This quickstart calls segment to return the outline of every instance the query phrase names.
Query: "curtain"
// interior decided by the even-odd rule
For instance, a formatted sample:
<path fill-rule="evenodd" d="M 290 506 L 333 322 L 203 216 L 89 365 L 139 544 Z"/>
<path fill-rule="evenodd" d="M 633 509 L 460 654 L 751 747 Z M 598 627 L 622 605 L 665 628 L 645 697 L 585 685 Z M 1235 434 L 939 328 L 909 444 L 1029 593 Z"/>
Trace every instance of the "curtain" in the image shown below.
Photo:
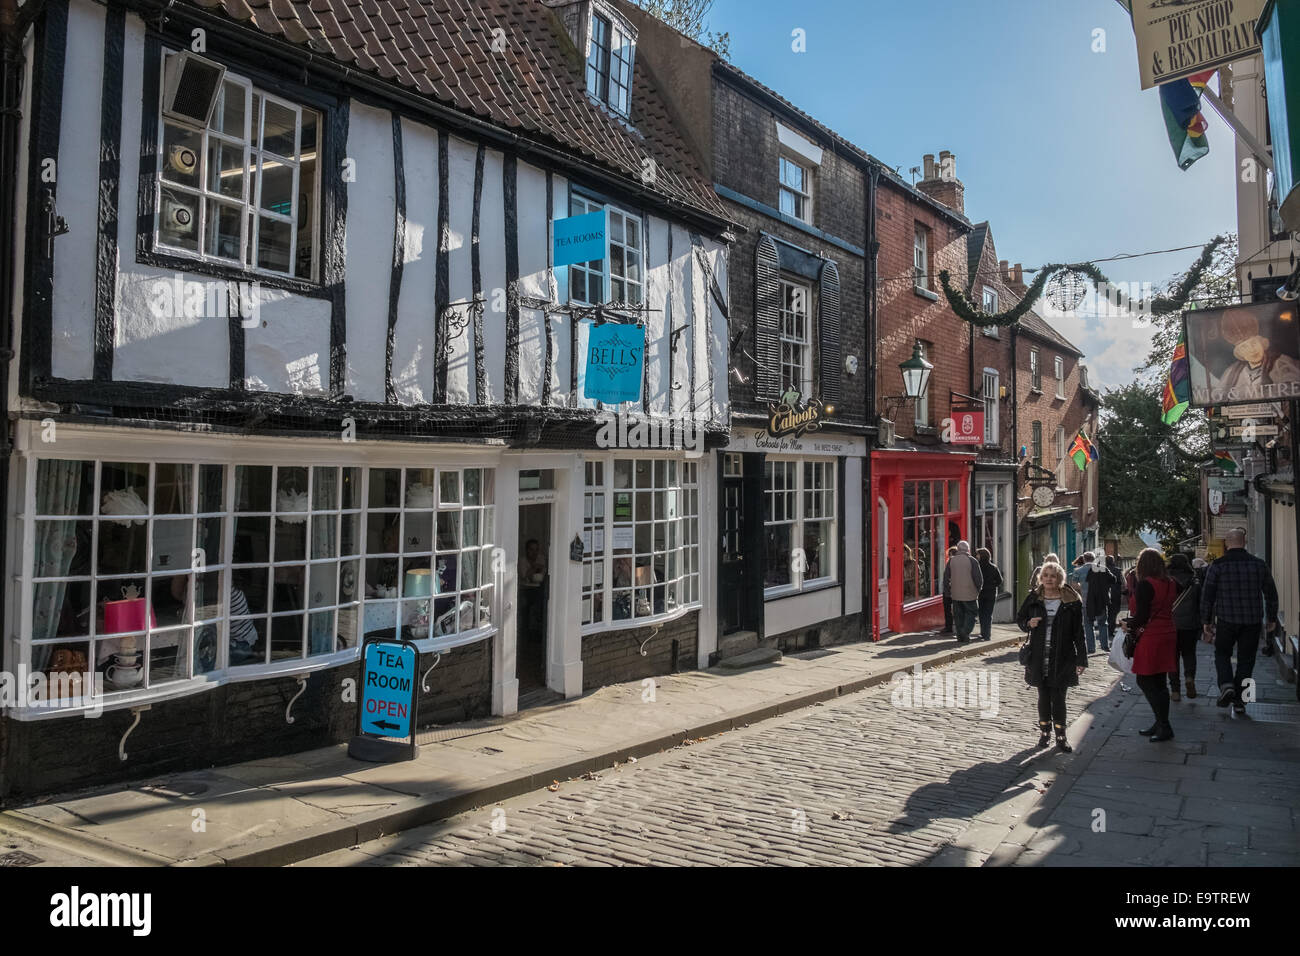
<path fill-rule="evenodd" d="M 36 510 L 39 515 L 73 515 L 77 513 L 84 468 L 91 462 L 44 459 L 38 462 L 36 485 Z M 36 521 L 34 577 L 59 577 L 67 575 L 77 550 L 76 521 Z M 66 582 L 49 582 L 36 585 L 34 589 L 32 639 L 39 640 L 56 637 L 67 591 Z M 32 645 L 32 668 L 36 671 L 45 670 L 51 649 L 50 645 Z"/>

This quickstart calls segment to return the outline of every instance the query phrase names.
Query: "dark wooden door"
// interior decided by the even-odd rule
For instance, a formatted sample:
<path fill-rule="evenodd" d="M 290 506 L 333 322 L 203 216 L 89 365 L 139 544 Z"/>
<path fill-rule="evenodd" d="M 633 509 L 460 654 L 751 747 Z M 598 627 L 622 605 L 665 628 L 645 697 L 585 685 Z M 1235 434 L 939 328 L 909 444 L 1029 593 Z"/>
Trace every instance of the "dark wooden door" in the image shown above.
<path fill-rule="evenodd" d="M 720 611 L 723 635 L 745 628 L 746 621 L 746 605 L 748 594 L 746 575 L 745 542 L 745 498 L 744 479 L 739 476 L 725 476 L 722 481 L 720 526 L 721 538 L 719 567 Z"/>

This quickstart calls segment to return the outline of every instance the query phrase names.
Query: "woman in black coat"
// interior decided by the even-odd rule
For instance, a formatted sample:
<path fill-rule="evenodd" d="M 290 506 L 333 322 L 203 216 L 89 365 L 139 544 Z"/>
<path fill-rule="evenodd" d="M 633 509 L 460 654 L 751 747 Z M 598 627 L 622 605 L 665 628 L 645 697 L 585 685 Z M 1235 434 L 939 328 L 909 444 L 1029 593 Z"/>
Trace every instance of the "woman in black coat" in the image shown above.
<path fill-rule="evenodd" d="M 1028 685 L 1039 689 L 1039 747 L 1047 746 L 1051 727 L 1055 725 L 1057 750 L 1066 753 L 1073 751 L 1066 739 L 1065 696 L 1069 687 L 1077 685 L 1079 677 L 1087 665 L 1087 651 L 1083 629 L 1084 605 L 1078 593 L 1065 584 L 1065 570 L 1058 563 L 1045 563 L 1041 568 L 1039 586 L 1027 595 L 1018 613 L 1017 625 L 1029 635 L 1025 678 Z"/>

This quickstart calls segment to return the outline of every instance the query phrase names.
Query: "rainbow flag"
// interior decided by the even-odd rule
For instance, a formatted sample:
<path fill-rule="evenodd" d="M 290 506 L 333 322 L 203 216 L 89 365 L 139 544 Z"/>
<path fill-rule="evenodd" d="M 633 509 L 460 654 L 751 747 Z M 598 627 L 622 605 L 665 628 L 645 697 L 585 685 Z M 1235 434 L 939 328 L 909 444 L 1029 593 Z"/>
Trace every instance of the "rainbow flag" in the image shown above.
<path fill-rule="evenodd" d="M 1215 463 L 1224 470 L 1234 475 L 1238 470 L 1238 466 L 1235 460 L 1229 452 L 1221 450 L 1214 453 Z"/>
<path fill-rule="evenodd" d="M 1081 428 L 1076 436 L 1067 455 L 1073 459 L 1080 471 L 1086 470 L 1086 463 L 1099 459 L 1096 447 Z"/>
<path fill-rule="evenodd" d="M 1207 124 L 1204 116 L 1200 109 L 1200 96 L 1216 70 L 1208 70 L 1190 77 L 1177 80 L 1159 86 L 1162 109 L 1170 142 L 1180 169 L 1186 170 L 1209 152 L 1209 144 L 1206 136 Z"/>
<path fill-rule="evenodd" d="M 1175 424 L 1187 410 L 1190 400 L 1189 366 L 1184 332 L 1181 332 L 1173 355 L 1171 365 L 1164 387 L 1162 399 L 1162 420 L 1169 425 Z"/>

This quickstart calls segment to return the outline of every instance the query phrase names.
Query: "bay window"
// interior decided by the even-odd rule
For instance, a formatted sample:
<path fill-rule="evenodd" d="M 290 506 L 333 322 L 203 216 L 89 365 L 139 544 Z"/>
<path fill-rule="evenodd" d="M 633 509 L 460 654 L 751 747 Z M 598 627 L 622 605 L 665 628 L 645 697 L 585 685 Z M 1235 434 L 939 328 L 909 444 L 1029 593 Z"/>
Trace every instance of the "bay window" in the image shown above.
<path fill-rule="evenodd" d="M 698 462 L 661 458 L 626 459 L 589 459 L 584 465 L 583 564 L 581 598 L 581 621 L 584 626 L 664 617 L 700 604 L 698 519 L 699 513 Z"/>
<path fill-rule="evenodd" d="M 385 631 L 432 642 L 430 650 L 490 635 L 493 622 L 494 471 L 489 468 L 368 468 L 345 465 L 43 458 L 28 461 L 23 532 L 31 544 L 21 571 L 23 598 L 14 614 L 21 652 L 29 647 L 31 672 L 96 672 L 112 699 L 146 698 L 199 678 L 248 677 L 340 663 L 371 633 Z"/>
<path fill-rule="evenodd" d="M 770 593 L 799 590 L 837 580 L 837 509 L 836 462 L 832 460 L 769 459 L 764 464 L 765 589 Z"/>

